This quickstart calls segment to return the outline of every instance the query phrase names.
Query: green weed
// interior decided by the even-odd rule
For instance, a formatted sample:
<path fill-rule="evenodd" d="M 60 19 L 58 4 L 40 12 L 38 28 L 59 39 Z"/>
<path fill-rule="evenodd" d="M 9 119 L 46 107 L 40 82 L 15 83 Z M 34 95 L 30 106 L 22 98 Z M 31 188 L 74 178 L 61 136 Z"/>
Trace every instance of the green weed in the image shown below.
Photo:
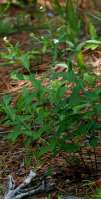
<path fill-rule="evenodd" d="M 13 126 L 12 133 L 8 136 L 14 141 L 21 135 L 25 135 L 27 142 L 31 142 L 35 140 L 40 140 L 43 146 L 40 147 L 37 154 L 42 155 L 50 151 L 55 154 L 62 150 L 67 152 L 71 152 L 75 153 L 80 151 L 81 147 L 83 147 L 87 135 L 89 135 L 89 146 L 95 148 L 99 141 L 97 136 L 96 138 L 96 130 L 101 129 L 100 125 L 96 121 L 96 117 L 100 116 L 101 108 L 100 101 L 101 89 L 98 88 L 91 92 L 86 91 L 84 83 L 73 71 L 69 71 L 62 74 L 63 79 L 61 83 L 59 80 L 51 80 L 50 84 L 47 88 L 43 86 L 41 81 L 35 79 L 33 75 L 30 75 L 29 78 L 35 91 L 31 92 L 26 88 L 23 88 L 22 93 L 18 99 L 15 108 L 11 105 L 11 96 L 3 96 L 2 107 L 4 112 L 6 116 L 5 122 L 11 126 Z M 70 96 L 66 96 L 66 92 L 69 88 L 62 83 L 64 82 L 74 83 L 75 85 Z M 20 77 L 19 75 L 20 79 L 24 78 L 24 76 Z M 79 94 L 82 90 L 82 95 Z"/>

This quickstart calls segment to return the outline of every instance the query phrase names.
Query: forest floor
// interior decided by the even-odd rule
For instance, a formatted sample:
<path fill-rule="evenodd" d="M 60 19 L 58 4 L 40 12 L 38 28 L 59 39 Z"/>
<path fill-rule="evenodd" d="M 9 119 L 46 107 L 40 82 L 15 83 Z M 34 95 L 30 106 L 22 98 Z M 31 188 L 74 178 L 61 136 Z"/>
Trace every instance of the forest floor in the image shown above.
<path fill-rule="evenodd" d="M 68 155 L 64 153 L 60 154 L 54 158 L 51 158 L 50 154 L 45 155 L 42 161 L 36 159 L 34 155 L 35 144 L 29 147 L 25 147 L 22 145 L 23 137 L 20 137 L 15 143 L 11 143 L 6 139 L 6 135 L 8 135 L 10 131 L 9 126 L 5 126 L 0 124 L 0 187 L 1 199 L 7 188 L 7 177 L 10 173 L 15 180 L 17 186 L 19 185 L 28 174 L 31 169 L 35 170 L 38 174 L 38 177 L 46 175 L 45 178 L 47 178 L 47 173 L 51 172 L 50 173 L 51 179 L 56 184 L 51 194 L 52 199 L 56 199 L 61 192 L 64 195 L 69 195 L 82 196 L 82 192 L 86 197 L 95 190 L 93 186 L 95 182 L 94 178 L 87 183 L 86 179 L 89 177 L 84 178 L 81 182 L 81 174 L 88 176 L 82 168 L 74 168 L 74 170 L 66 165 L 65 159 L 68 158 Z M 27 84 L 30 88 L 30 86 L 27 81 L 22 80 L 16 81 L 11 79 L 11 73 L 15 70 L 19 70 L 26 74 L 26 70 L 21 66 L 17 64 L 8 65 L 3 58 L 0 61 L 0 99 L 6 94 L 11 94 L 13 97 L 13 103 L 16 103 L 16 99 L 23 86 Z M 15 44 L 19 42 L 23 51 L 28 51 L 34 47 L 30 36 L 31 32 L 21 31 L 20 33 L 16 33 L 7 35 L 7 38 L 11 43 Z M 85 61 L 90 64 L 93 71 L 99 76 L 101 75 L 101 49 L 98 48 L 92 51 L 84 51 L 85 57 Z M 50 57 L 44 56 L 40 63 L 36 63 L 32 62 L 31 67 L 32 72 L 36 74 L 39 79 L 42 76 L 47 76 L 48 71 L 50 62 L 51 62 Z M 7 34 L 3 34 L 0 38 L 0 52 L 6 52 L 4 37 Z M 39 199 L 46 199 L 50 198 L 49 194 L 45 193 L 37 196 L 33 196 L 32 198 Z M 96 82 L 96 86 L 101 87 L 101 82 L 100 80 Z M 43 30 L 38 30 L 38 34 L 45 34 Z M 34 19 L 33 21 L 38 27 L 38 20 Z M 71 178 L 75 175 L 76 176 L 71 182 Z M 11 9 L 12 16 L 16 10 L 13 11 Z M 45 80 L 47 85 L 47 78 L 46 80 Z M 52 171 L 52 177 L 51 175 Z M 92 172 L 93 174 L 93 169 Z"/>

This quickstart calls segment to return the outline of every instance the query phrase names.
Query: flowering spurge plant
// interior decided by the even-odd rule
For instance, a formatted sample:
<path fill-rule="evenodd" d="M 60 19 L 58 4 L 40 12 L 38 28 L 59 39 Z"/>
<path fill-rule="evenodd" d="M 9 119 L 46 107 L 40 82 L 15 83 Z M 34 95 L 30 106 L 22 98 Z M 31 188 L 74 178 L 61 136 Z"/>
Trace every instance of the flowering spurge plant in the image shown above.
<path fill-rule="evenodd" d="M 54 73 L 48 87 L 43 86 L 41 80 L 37 80 L 33 75 L 28 76 L 31 82 L 33 87 L 33 91 L 28 90 L 28 88 L 23 88 L 22 92 L 17 101 L 15 107 L 12 104 L 12 98 L 9 96 L 4 96 L 1 104 L 2 110 L 5 114 L 4 119 L 2 122 L 12 126 L 11 133 L 7 136 L 14 141 L 20 136 L 24 135 L 27 143 L 31 143 L 34 141 L 39 141 L 40 144 L 37 151 L 38 155 L 42 155 L 49 151 L 53 154 L 56 154 L 62 151 L 75 154 L 77 152 L 81 154 L 81 147 L 89 146 L 95 149 L 99 141 L 99 138 L 96 131 L 101 130 L 101 125 L 97 122 L 97 118 L 101 117 L 101 88 L 94 89 L 90 92 L 85 89 L 85 82 L 81 81 L 83 80 L 71 70 L 70 71 L 61 73 L 61 74 Z M 18 78 L 24 79 L 24 75 L 18 75 Z M 73 87 L 71 89 L 68 85 L 72 83 Z M 62 81 L 59 80 L 61 75 L 62 77 Z"/>

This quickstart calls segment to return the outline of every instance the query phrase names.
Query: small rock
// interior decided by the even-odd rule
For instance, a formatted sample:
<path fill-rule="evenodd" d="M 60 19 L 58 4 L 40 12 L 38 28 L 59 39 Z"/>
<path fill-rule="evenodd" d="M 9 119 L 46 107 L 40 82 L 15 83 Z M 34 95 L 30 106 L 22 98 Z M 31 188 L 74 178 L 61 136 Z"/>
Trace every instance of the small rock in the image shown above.
<path fill-rule="evenodd" d="M 70 183 L 72 182 L 68 179 L 67 178 L 65 182 L 69 184 Z"/>

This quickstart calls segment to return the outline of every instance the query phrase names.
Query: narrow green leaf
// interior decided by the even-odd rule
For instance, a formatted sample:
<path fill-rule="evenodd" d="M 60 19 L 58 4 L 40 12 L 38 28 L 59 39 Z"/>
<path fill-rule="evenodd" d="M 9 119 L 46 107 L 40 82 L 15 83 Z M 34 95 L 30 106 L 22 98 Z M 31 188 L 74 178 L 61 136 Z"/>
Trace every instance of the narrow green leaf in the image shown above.
<path fill-rule="evenodd" d="M 27 69 L 29 72 L 30 66 L 30 58 L 29 54 L 26 54 L 26 53 L 22 55 L 20 59 L 21 62 L 25 69 Z"/>

